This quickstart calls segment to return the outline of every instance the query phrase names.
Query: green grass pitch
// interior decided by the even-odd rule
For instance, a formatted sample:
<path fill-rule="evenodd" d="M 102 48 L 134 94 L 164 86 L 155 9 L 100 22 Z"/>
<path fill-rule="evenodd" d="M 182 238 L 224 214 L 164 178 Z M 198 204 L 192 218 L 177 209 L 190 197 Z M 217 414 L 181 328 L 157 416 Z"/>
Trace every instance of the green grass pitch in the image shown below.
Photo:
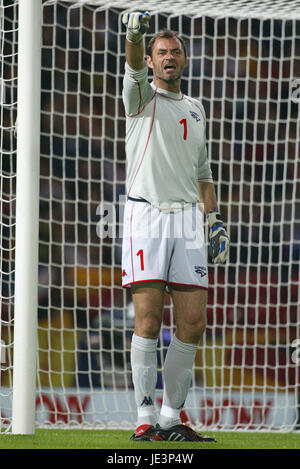
<path fill-rule="evenodd" d="M 34 435 L 23 435 L 1 434 L 0 439 L 0 449 L 81 449 L 132 450 L 147 449 L 148 451 L 163 450 L 169 450 L 208 449 L 212 450 L 223 449 L 300 449 L 300 433 L 277 433 L 215 432 L 204 432 L 215 437 L 217 443 L 162 442 L 134 442 L 129 439 L 133 431 L 115 430 L 77 430 L 37 429 Z"/>

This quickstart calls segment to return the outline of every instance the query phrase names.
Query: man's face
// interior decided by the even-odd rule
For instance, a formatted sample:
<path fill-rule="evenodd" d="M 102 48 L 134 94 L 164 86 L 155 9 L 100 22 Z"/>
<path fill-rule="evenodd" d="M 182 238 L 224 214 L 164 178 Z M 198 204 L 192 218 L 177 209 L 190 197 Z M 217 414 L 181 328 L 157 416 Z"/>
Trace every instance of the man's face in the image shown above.
<path fill-rule="evenodd" d="M 167 83 L 170 83 L 178 80 L 182 77 L 183 70 L 187 63 L 187 59 L 185 56 L 183 47 L 180 41 L 176 38 L 157 38 L 153 46 L 152 53 L 152 59 L 148 55 L 147 60 L 148 66 L 153 69 L 154 78 L 161 80 Z"/>

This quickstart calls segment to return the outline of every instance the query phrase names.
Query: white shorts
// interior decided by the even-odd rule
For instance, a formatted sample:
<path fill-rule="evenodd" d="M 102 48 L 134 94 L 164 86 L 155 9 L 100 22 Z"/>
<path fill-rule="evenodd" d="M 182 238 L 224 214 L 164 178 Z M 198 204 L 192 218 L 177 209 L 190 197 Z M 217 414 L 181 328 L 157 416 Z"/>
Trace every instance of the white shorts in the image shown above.
<path fill-rule="evenodd" d="M 128 200 L 125 205 L 123 235 L 122 256 L 122 287 L 128 287 L 136 283 L 146 281 L 161 281 L 169 285 L 184 285 L 208 288 L 207 271 L 207 253 L 204 232 L 204 217 L 201 208 L 195 204 L 188 204 L 184 209 L 171 213 L 167 213 L 145 202 Z"/>

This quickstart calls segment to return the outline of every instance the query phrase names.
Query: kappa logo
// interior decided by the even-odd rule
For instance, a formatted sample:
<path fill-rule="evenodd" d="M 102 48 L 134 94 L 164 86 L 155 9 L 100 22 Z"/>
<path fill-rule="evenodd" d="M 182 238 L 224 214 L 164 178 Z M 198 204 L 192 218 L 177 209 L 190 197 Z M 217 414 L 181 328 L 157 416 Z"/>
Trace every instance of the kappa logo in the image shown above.
<path fill-rule="evenodd" d="M 141 406 L 149 406 L 153 405 L 153 401 L 151 397 L 149 396 L 150 397 L 145 396 L 141 404 Z"/>
<path fill-rule="evenodd" d="M 206 267 L 202 266 L 194 266 L 195 272 L 195 273 L 201 275 L 199 276 L 204 277 L 206 274 Z"/>
<path fill-rule="evenodd" d="M 197 121 L 195 122 L 201 122 L 201 118 L 200 117 L 196 112 L 192 111 L 190 111 L 191 116 Z"/>

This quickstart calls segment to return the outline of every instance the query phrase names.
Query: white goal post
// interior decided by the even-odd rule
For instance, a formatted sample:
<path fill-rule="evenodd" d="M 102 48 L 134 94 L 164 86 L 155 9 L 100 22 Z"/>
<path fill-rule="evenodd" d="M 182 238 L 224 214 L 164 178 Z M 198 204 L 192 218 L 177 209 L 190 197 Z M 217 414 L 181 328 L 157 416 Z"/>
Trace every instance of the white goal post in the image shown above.
<path fill-rule="evenodd" d="M 125 119 L 121 95 L 125 58 L 125 31 L 120 21 L 124 10 L 149 10 L 152 17 L 146 42 L 157 29 L 168 28 L 178 30 L 186 42 L 189 61 L 182 80 L 182 91 L 201 100 L 207 116 L 207 146 L 219 203 L 231 239 L 230 258 L 226 266 L 209 266 L 209 295 L 206 332 L 197 352 L 191 389 L 181 419 L 200 429 L 292 432 L 300 429 L 300 125 L 300 12 L 298 0 L 174 0 L 142 2 L 138 0 L 0 0 L 0 49 L 1 61 L 0 92 L 0 143 L 1 147 L 0 182 L 0 432 L 33 433 L 36 427 L 134 428 L 136 419 L 129 356 L 134 317 L 130 294 L 121 287 L 121 248 L 122 218 L 125 196 Z M 158 358 L 157 409 L 162 403 L 162 368 L 166 351 L 175 327 L 170 298 L 166 292 L 164 322 L 159 339 Z"/>

